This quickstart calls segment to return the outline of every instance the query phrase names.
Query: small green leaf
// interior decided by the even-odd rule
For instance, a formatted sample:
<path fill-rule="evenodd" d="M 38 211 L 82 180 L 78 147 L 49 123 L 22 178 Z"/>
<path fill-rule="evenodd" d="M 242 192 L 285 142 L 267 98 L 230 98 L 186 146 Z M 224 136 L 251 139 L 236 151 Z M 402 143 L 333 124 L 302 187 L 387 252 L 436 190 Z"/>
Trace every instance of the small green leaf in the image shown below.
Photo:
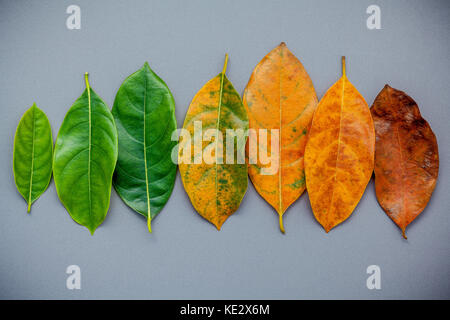
<path fill-rule="evenodd" d="M 28 212 L 30 212 L 31 204 L 40 197 L 40 196 L 47 188 L 51 179 L 52 169 L 52 162 L 53 142 L 50 124 L 44 112 L 37 107 L 35 103 L 24 114 L 21 119 L 17 128 L 14 141 L 13 162 L 13 167 L 14 177 L 17 188 L 20 193 L 28 203 Z"/>
<path fill-rule="evenodd" d="M 67 113 L 59 131 L 55 147 L 53 166 L 55 185 L 59 198 L 73 219 L 78 223 L 88 228 L 92 234 L 105 218 L 109 207 L 112 181 L 112 177 L 117 159 L 118 151 L 117 133 L 113 117 L 105 102 L 90 88 L 86 72 L 85 78 L 86 82 L 86 88 L 82 95 L 78 98 Z"/>
<path fill-rule="evenodd" d="M 151 233 L 151 220 L 157 215 L 167 202 L 173 189 L 176 175 L 176 164 L 171 161 L 171 152 L 177 141 L 171 141 L 171 133 L 176 129 L 175 106 L 173 97 L 168 87 L 150 68 L 147 61 L 143 67 L 125 79 L 117 93 L 112 111 L 117 126 L 119 141 L 119 156 L 113 180 L 114 187 L 119 195 L 126 204 L 134 210 L 147 218 L 148 229 Z"/>

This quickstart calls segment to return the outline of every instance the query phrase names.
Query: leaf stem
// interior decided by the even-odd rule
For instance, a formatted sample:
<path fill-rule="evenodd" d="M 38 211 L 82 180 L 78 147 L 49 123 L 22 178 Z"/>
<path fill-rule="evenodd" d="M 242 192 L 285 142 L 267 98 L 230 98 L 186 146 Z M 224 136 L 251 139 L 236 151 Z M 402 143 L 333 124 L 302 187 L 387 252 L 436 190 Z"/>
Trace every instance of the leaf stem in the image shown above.
<path fill-rule="evenodd" d="M 283 234 L 285 233 L 284 225 L 283 224 L 283 220 L 282 216 L 284 215 L 280 214 L 279 215 L 279 225 L 280 229 Z"/>
<path fill-rule="evenodd" d="M 346 75 L 346 71 L 345 60 L 345 56 L 342 56 L 342 73 L 345 78 Z"/>
<path fill-rule="evenodd" d="M 147 224 L 148 230 L 151 234 L 152 233 L 151 224 L 151 220 L 150 213 L 149 211 L 147 219 Z"/>
<path fill-rule="evenodd" d="M 223 68 L 222 73 L 225 74 L 227 66 L 228 60 L 228 55 L 226 52 L 225 56 L 225 60 Z"/>
<path fill-rule="evenodd" d="M 85 72 L 85 81 L 87 89 L 90 90 L 90 86 L 89 84 L 88 77 L 89 73 L 87 72 Z"/>

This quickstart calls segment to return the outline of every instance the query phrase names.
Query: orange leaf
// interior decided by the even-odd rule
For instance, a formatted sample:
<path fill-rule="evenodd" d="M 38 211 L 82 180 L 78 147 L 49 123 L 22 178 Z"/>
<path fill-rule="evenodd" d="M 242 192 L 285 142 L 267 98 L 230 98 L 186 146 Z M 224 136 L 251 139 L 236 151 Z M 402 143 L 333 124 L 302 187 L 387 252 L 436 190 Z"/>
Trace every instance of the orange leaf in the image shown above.
<path fill-rule="evenodd" d="M 282 216 L 286 209 L 305 191 L 305 179 L 303 158 L 308 129 L 318 101 L 312 82 L 303 66 L 300 62 L 282 42 L 280 45 L 267 54 L 255 68 L 244 92 L 243 101 L 248 113 L 250 129 L 256 129 L 257 135 L 260 129 L 268 129 L 267 146 L 268 152 L 272 151 L 275 159 L 275 163 L 264 165 L 258 157 L 257 162 L 249 165 L 249 175 L 257 191 L 279 214 L 280 230 L 284 232 Z M 278 148 L 270 148 L 271 129 L 278 129 Z M 276 169 L 268 175 L 260 170 L 271 165 L 275 165 Z M 259 141 L 259 147 L 266 143 Z"/>
<path fill-rule="evenodd" d="M 361 95 L 345 76 L 345 58 L 342 57 L 343 75 L 326 93 L 319 103 L 314 115 L 305 152 L 305 167 L 307 188 L 311 204 L 315 217 L 327 232 L 350 216 L 363 194 L 372 174 L 374 165 L 374 152 L 375 136 L 372 118 L 367 104 Z"/>
<path fill-rule="evenodd" d="M 378 201 L 386 213 L 400 228 L 406 240 L 405 229 L 424 209 L 428 202 L 435 187 L 439 168 L 439 158 L 436 138 L 428 123 L 422 118 L 418 107 L 414 100 L 403 92 L 392 88 L 386 85 L 377 96 L 371 108 L 372 115 L 375 127 L 376 138 L 375 159 L 375 186 Z"/>

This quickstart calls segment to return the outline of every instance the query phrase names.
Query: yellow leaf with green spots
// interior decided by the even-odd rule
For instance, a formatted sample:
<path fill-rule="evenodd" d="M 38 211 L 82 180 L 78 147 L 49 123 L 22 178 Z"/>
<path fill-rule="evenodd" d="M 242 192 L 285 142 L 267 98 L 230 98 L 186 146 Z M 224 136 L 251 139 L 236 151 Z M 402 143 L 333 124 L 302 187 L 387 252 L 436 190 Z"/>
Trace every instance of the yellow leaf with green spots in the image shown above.
<path fill-rule="evenodd" d="M 248 120 L 246 111 L 239 95 L 225 75 L 228 56 L 226 57 L 223 71 L 205 84 L 195 96 L 190 104 L 183 127 L 191 138 L 180 137 L 179 148 L 179 168 L 184 187 L 194 207 L 199 214 L 220 229 L 225 220 L 237 210 L 243 198 L 247 188 L 247 166 L 245 162 L 245 151 L 246 135 L 239 136 L 239 132 L 246 132 L 248 128 Z M 227 130 L 238 134 L 231 139 L 232 135 L 227 134 Z M 192 152 L 186 156 L 185 152 Z"/>

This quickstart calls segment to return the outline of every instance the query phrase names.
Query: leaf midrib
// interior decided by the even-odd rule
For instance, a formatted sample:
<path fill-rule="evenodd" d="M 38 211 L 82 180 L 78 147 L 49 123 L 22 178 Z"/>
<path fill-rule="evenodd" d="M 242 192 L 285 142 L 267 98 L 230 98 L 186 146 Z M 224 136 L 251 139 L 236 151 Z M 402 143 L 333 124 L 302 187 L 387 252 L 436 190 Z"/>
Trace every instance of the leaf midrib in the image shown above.
<path fill-rule="evenodd" d="M 33 118 L 32 135 L 32 147 L 31 162 L 30 181 L 29 192 L 28 207 L 28 211 L 30 211 L 31 202 L 32 192 L 33 177 L 34 171 L 34 160 L 35 140 L 35 123 L 36 119 L 35 107 L 33 107 L 33 115 L 32 120 Z"/>
<path fill-rule="evenodd" d="M 143 144 L 144 160 L 145 176 L 146 186 L 147 208 L 147 223 L 149 231 L 151 232 L 151 223 L 150 225 L 151 217 L 150 201 L 149 194 L 149 184 L 147 168 L 147 162 L 146 141 L 146 107 L 147 85 L 147 77 L 145 73 L 144 74 L 144 98 L 143 127 Z"/>
<path fill-rule="evenodd" d="M 334 197 L 337 174 L 338 163 L 340 155 L 341 134 L 342 128 L 342 112 L 344 107 L 345 85 L 346 76 L 345 73 L 342 77 L 342 82 L 341 101 L 340 105 L 339 122 L 339 129 L 337 147 L 337 151 L 335 168 L 333 180 L 334 180 L 333 187 L 333 189 L 330 201 L 330 209 L 333 204 L 334 198 Z"/>
<path fill-rule="evenodd" d="M 404 183 L 405 171 L 404 164 L 403 149 L 400 137 L 398 123 L 395 123 L 396 135 L 398 145 L 399 149 L 400 158 L 401 178 L 401 197 L 402 207 L 401 212 L 406 212 L 405 207 L 405 194 Z M 387 89 L 387 93 L 389 105 L 391 108 L 393 105 L 393 103 L 391 94 L 390 89 Z M 406 237 L 405 234 L 406 225 L 402 225 L 401 227 L 403 234 L 404 237 Z"/>
<path fill-rule="evenodd" d="M 283 215 L 282 196 L 282 173 L 281 166 L 282 168 L 281 153 L 282 131 L 282 98 L 281 100 L 282 92 L 282 80 L 281 82 L 282 77 L 283 55 L 283 47 L 281 47 L 280 59 L 279 78 L 279 128 L 280 126 L 279 133 L 279 143 L 278 150 L 279 154 L 278 159 L 279 163 L 278 174 L 278 180 L 279 208 L 280 222 L 281 220 L 281 215 Z"/>
<path fill-rule="evenodd" d="M 217 162 L 218 158 L 218 134 L 220 126 L 220 119 L 222 102 L 223 90 L 223 86 L 225 74 L 224 71 L 221 74 L 220 86 L 219 93 L 219 97 L 218 114 L 216 127 L 215 148 L 215 183 L 216 205 L 216 213 L 218 214 L 219 209 L 218 198 L 218 166 Z"/>
<path fill-rule="evenodd" d="M 89 209 L 89 215 L 92 216 L 92 212 L 91 181 L 91 151 L 92 145 L 91 147 L 92 141 L 92 134 L 91 109 L 91 95 L 89 83 L 87 82 L 88 104 L 89 129 L 89 133 L 88 135 L 89 139 L 88 150 L 88 189 Z"/>

